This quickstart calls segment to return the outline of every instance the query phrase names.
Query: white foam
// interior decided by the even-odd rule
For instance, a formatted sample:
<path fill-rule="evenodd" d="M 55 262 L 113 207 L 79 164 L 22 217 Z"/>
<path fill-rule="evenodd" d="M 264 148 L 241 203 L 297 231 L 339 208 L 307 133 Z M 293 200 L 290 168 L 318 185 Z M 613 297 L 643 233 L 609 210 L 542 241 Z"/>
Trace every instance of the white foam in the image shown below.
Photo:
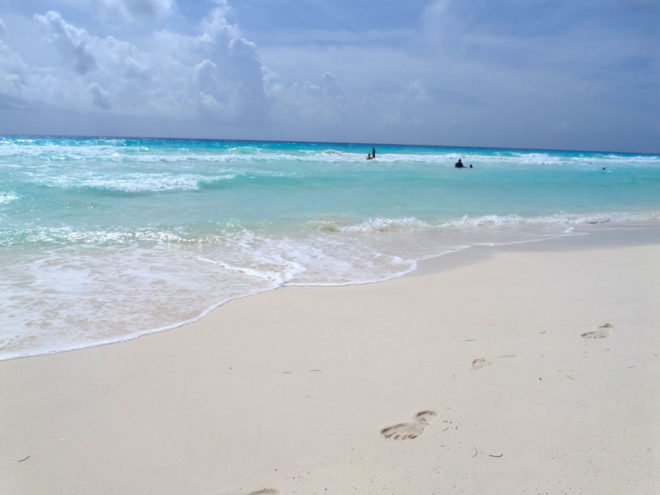
<path fill-rule="evenodd" d="M 18 194 L 10 191 L 8 192 L 0 192 L 0 205 L 4 205 L 17 200 L 21 198 L 22 197 Z"/>
<path fill-rule="evenodd" d="M 210 148 L 194 143 L 184 148 L 181 142 L 173 142 L 171 146 L 162 147 L 138 146 L 121 139 L 86 140 L 83 145 L 61 140 L 14 139 L 10 141 L 0 141 L 0 157 L 31 157 L 51 163 L 64 162 L 167 163 L 218 163 L 241 162 L 247 163 L 264 162 L 298 162 L 343 163 L 368 167 L 409 164 L 414 165 L 427 164 L 434 167 L 442 166 L 451 167 L 459 157 L 466 163 L 474 163 L 476 167 L 539 168 L 548 167 L 600 169 L 621 166 L 628 168 L 635 167 L 660 167 L 660 155 L 600 153 L 573 153 L 546 151 L 495 150 L 489 149 L 416 148 L 410 151 L 405 147 L 387 147 L 385 151 L 379 151 L 375 161 L 365 161 L 366 153 L 371 147 L 365 146 L 364 151 L 338 150 L 331 146 L 315 145 L 311 148 L 292 150 L 255 146 L 224 147 Z"/>
<path fill-rule="evenodd" d="M 375 217 L 354 225 L 340 226 L 336 229 L 341 232 L 386 232 L 402 230 L 411 230 L 431 227 L 428 223 L 422 221 L 414 217 L 387 218 L 379 217 Z"/>
<path fill-rule="evenodd" d="M 132 193 L 145 192 L 186 191 L 199 190 L 204 183 L 229 181 L 235 178 L 236 174 L 230 173 L 209 176 L 197 174 L 144 173 L 120 173 L 113 176 L 92 173 L 73 175 L 61 175 L 49 174 L 36 179 L 36 182 L 45 185 L 66 188 L 82 188 L 86 187 Z"/>
<path fill-rule="evenodd" d="M 467 215 L 452 220 L 424 221 L 414 217 L 401 217 L 397 218 L 375 217 L 359 222 L 351 223 L 349 218 L 340 217 L 311 222 L 312 227 L 319 232 L 328 233 L 372 233 L 428 231 L 451 229 L 478 229 L 474 231 L 486 232 L 482 228 L 514 227 L 559 226 L 569 230 L 572 226 L 591 224 L 660 221 L 660 212 L 655 211 L 637 213 L 625 212 L 599 212 L 578 214 L 574 213 L 560 213 L 552 215 L 524 216 L 515 214 L 509 215 L 487 215 L 475 216 Z"/>
<path fill-rule="evenodd" d="M 0 317 L 0 359 L 64 350 L 122 340 L 194 320 L 225 301 L 288 284 L 307 285 L 335 285 L 370 282 L 401 275 L 415 269 L 414 261 L 383 255 L 352 241 L 317 236 L 294 238 L 259 234 L 245 230 L 210 237 L 203 242 L 179 243 L 180 237 L 169 233 L 83 232 L 56 228 L 47 235 L 67 238 L 63 246 L 10 260 L 0 262 L 8 289 L 0 295 L 0 304 L 4 309 Z M 145 239 L 166 239 L 161 243 L 146 245 L 140 242 Z M 102 248 L 104 239 L 111 241 L 111 246 Z"/>
<path fill-rule="evenodd" d="M 599 224 L 613 222 L 619 223 L 630 222 L 660 221 L 660 212 L 650 212 L 631 213 L 621 212 L 600 212 L 579 214 L 571 213 L 525 217 L 518 215 L 501 215 L 465 216 L 459 219 L 451 220 L 441 223 L 439 227 L 451 227 L 455 228 L 468 227 L 498 226 L 535 225 L 574 225 Z"/>
<path fill-rule="evenodd" d="M 342 230 L 312 230 L 295 237 L 264 233 L 230 227 L 224 232 L 196 238 L 174 231 L 83 231 L 63 228 L 35 233 L 35 242 L 64 239 L 63 244 L 29 256 L 21 254 L 16 260 L 0 260 L 0 266 L 8 290 L 0 292 L 0 359 L 58 351 L 118 341 L 170 328 L 198 319 L 215 307 L 229 300 L 286 285 L 329 286 L 370 283 L 398 277 L 415 270 L 418 261 L 480 245 L 497 245 L 536 241 L 549 237 L 566 234 L 577 226 L 605 220 L 602 216 L 561 215 L 531 218 L 489 215 L 432 225 L 413 217 L 372 219 L 347 225 L 357 228 Z M 630 219 L 630 215 L 608 215 L 608 219 Z M 639 220 L 646 220 L 648 215 L 640 215 Z"/>

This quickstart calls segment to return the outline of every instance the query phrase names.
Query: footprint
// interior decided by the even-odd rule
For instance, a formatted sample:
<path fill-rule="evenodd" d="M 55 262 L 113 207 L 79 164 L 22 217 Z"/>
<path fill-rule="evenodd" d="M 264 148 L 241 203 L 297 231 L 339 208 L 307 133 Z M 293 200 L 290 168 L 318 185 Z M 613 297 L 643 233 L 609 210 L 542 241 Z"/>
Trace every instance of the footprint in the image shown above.
<path fill-rule="evenodd" d="M 434 423 L 437 419 L 437 415 L 434 411 L 426 410 L 416 414 L 414 421 L 405 423 L 396 424 L 382 429 L 381 434 L 386 438 L 391 438 L 395 440 L 415 439 L 423 433 L 424 429 Z"/>
<path fill-rule="evenodd" d="M 610 336 L 613 327 L 610 323 L 606 323 L 600 326 L 599 326 L 598 330 L 589 332 L 582 333 L 581 336 L 588 339 L 605 338 Z"/>
<path fill-rule="evenodd" d="M 489 361 L 482 357 L 478 358 L 477 358 L 472 361 L 472 368 L 474 369 L 478 369 L 491 365 L 492 363 L 493 362 Z"/>
<path fill-rule="evenodd" d="M 270 488 L 263 488 L 256 491 L 252 491 L 248 493 L 241 491 L 240 493 L 238 492 L 224 493 L 224 495 L 279 495 L 280 492 L 278 490 Z"/>
<path fill-rule="evenodd" d="M 493 362 L 483 357 L 473 359 L 471 368 L 475 370 L 489 366 L 493 364 Z M 505 354 L 493 359 L 508 359 L 517 358 L 517 354 Z"/>

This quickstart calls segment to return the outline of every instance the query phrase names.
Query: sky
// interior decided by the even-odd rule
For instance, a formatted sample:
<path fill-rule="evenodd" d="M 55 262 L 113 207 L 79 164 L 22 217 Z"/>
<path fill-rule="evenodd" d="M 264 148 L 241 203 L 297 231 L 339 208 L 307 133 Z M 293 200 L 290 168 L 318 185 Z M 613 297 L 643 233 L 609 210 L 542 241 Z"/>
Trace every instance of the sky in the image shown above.
<path fill-rule="evenodd" d="M 235 0 L 0 0 L 0 134 L 98 135 L 384 143 L 647 152 L 660 151 L 660 0 L 645 0 Z"/>

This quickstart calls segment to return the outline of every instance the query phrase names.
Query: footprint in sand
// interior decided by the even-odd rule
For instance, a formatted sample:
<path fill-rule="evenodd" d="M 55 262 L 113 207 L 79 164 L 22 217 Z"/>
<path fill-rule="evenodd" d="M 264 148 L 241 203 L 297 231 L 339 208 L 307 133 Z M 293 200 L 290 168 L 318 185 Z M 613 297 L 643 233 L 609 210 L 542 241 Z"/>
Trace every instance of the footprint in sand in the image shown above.
<path fill-rule="evenodd" d="M 473 359 L 472 364 L 472 369 L 479 369 L 493 364 L 493 362 L 483 357 Z M 514 354 L 505 354 L 507 355 L 498 356 L 500 357 L 495 359 L 502 359 L 514 358 L 518 357 Z"/>
<path fill-rule="evenodd" d="M 256 491 L 252 491 L 248 493 L 241 491 L 240 493 L 236 492 L 226 493 L 223 495 L 279 495 L 280 492 L 278 490 L 270 488 L 264 488 Z"/>
<path fill-rule="evenodd" d="M 433 411 L 428 410 L 417 413 L 414 421 L 405 423 L 396 424 L 382 429 L 381 434 L 386 438 L 391 438 L 395 440 L 415 439 L 422 434 L 425 429 L 436 421 L 438 415 Z"/>
<path fill-rule="evenodd" d="M 477 358 L 472 361 L 472 368 L 475 369 L 479 369 L 488 366 L 492 364 L 492 362 L 487 360 L 484 358 Z"/>
<path fill-rule="evenodd" d="M 591 339 L 604 338 L 609 337 L 614 326 L 608 323 L 606 323 L 600 326 L 599 326 L 598 330 L 583 333 L 580 335 L 584 338 Z"/>

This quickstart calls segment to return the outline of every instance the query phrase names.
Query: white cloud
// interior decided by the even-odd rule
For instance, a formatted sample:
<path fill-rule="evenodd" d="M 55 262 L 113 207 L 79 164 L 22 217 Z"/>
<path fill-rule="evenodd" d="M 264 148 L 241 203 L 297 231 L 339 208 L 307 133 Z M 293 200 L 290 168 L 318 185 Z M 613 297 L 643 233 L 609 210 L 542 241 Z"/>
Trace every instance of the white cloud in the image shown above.
<path fill-rule="evenodd" d="M 264 71 L 255 45 L 241 36 L 240 29 L 226 20 L 226 4 L 213 9 L 209 16 L 202 21 L 202 33 L 196 36 L 185 36 L 165 31 L 158 33 L 157 38 L 160 53 L 164 55 L 161 59 L 168 72 L 177 74 L 180 79 L 178 91 L 189 88 L 186 99 L 192 99 L 206 120 L 221 122 L 256 122 L 263 119 L 268 109 L 268 100 L 264 88 Z"/>
<path fill-rule="evenodd" d="M 59 12 L 51 11 L 33 18 L 41 28 L 45 41 L 53 44 L 62 56 L 62 60 L 48 60 L 46 65 L 31 67 L 20 63 L 20 58 L 5 46 L 0 51 L 0 61 L 4 62 L 0 68 L 0 91 L 8 102 L 10 96 L 35 105 L 54 107 L 81 112 L 110 111 L 116 115 L 151 116 L 156 115 L 176 119 L 195 119 L 201 117 L 203 121 L 221 123 L 253 123 L 263 121 L 268 112 L 269 100 L 264 88 L 264 76 L 269 71 L 262 66 L 255 44 L 243 37 L 238 27 L 226 21 L 227 3 L 220 2 L 201 23 L 198 34 L 188 36 L 165 30 L 157 31 L 142 45 L 146 50 L 112 36 L 99 37 L 66 21 Z M 39 75 L 26 80 L 25 74 Z M 14 66 L 20 66 L 21 70 L 9 70 Z M 80 94 L 88 94 L 89 98 L 80 98 Z"/>
<path fill-rule="evenodd" d="M 59 13 L 54 11 L 50 11 L 43 15 L 35 15 L 35 19 L 41 24 L 48 40 L 54 43 L 65 58 L 72 57 L 75 65 L 75 70 L 81 74 L 85 74 L 96 67 L 96 61 L 89 47 L 90 37 L 85 29 L 78 28 L 64 21 Z"/>
<path fill-rule="evenodd" d="M 450 2 L 450 0 L 435 0 L 426 7 L 422 16 L 422 19 L 426 22 L 432 24 L 438 22 L 445 15 Z"/>
<path fill-rule="evenodd" d="M 215 77 L 215 73 L 217 69 L 217 65 L 207 59 L 205 59 L 193 68 L 193 79 L 198 89 L 201 91 L 209 93 L 214 91 L 219 85 Z"/>
<path fill-rule="evenodd" d="M 280 78 L 279 75 L 270 69 L 264 66 L 263 65 L 261 69 L 264 86 L 264 91 L 267 96 L 272 98 L 276 98 L 280 96 L 284 90 L 284 87 Z"/>
<path fill-rule="evenodd" d="M 163 29 L 142 40 L 139 46 L 110 36 L 99 37 L 69 22 L 60 14 L 53 11 L 34 17 L 41 28 L 46 41 L 52 42 L 62 56 L 62 61 L 50 59 L 42 66 L 25 68 L 20 74 L 35 74 L 32 78 L 18 77 L 7 79 L 5 93 L 19 96 L 27 104 L 38 107 L 60 108 L 84 114 L 142 117 L 160 116 L 173 122 L 188 122 L 206 126 L 229 125 L 263 125 L 268 123 L 283 129 L 314 129 L 325 126 L 343 125 L 348 117 L 361 119 L 379 105 L 365 105 L 347 93 L 343 76 L 323 68 L 322 59 L 317 60 L 318 70 L 315 76 L 285 83 L 278 74 L 263 65 L 256 45 L 243 36 L 238 26 L 228 21 L 229 5 L 221 0 L 200 23 L 197 34 L 187 35 Z M 390 76 L 381 71 L 378 76 L 386 79 Z M 376 113 L 370 116 L 378 120 Z"/>
<path fill-rule="evenodd" d="M 27 64 L 6 44 L 0 40 L 0 109 L 5 108 L 22 108 L 26 106 L 25 97 L 25 88 L 28 83 L 27 77 L 30 73 Z"/>
<path fill-rule="evenodd" d="M 145 80 L 150 78 L 154 61 L 150 54 L 141 51 L 136 47 L 130 43 L 109 36 L 105 38 L 93 38 L 91 45 L 93 52 L 99 63 L 99 68 L 102 72 L 106 72 L 105 77 L 112 79 L 117 79 L 117 83 L 130 84 L 132 80 L 137 79 Z"/>
<path fill-rule="evenodd" d="M 110 98 L 110 94 L 99 84 L 96 82 L 92 82 L 89 87 L 89 90 L 91 94 L 93 103 L 100 108 L 105 109 L 109 109 L 111 106 Z"/>
<path fill-rule="evenodd" d="M 406 88 L 406 96 L 412 100 L 419 102 L 425 102 L 431 100 L 428 92 L 422 84 L 418 80 L 414 80 L 409 83 Z"/>
<path fill-rule="evenodd" d="M 6 32 L 6 27 L 2 19 L 0 17 L 0 36 L 4 36 Z"/>
<path fill-rule="evenodd" d="M 176 8 L 175 0 L 91 0 L 92 6 L 96 13 L 101 17 L 105 17 L 118 18 L 127 21 L 138 19 L 145 20 L 164 19 L 171 16 L 174 12 Z"/>
<path fill-rule="evenodd" d="M 230 39 L 240 37 L 240 31 L 238 26 L 230 24 L 227 19 L 227 15 L 231 9 L 226 1 L 218 1 L 218 6 L 211 10 L 210 14 L 202 20 L 202 25 L 205 36 L 212 38 L 219 36 L 226 36 Z"/>
<path fill-rule="evenodd" d="M 343 99 L 345 96 L 344 90 L 342 86 L 335 75 L 329 72 L 325 72 L 322 77 L 323 83 L 323 91 L 326 96 L 333 98 Z"/>

